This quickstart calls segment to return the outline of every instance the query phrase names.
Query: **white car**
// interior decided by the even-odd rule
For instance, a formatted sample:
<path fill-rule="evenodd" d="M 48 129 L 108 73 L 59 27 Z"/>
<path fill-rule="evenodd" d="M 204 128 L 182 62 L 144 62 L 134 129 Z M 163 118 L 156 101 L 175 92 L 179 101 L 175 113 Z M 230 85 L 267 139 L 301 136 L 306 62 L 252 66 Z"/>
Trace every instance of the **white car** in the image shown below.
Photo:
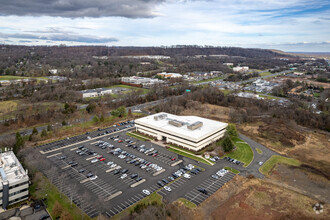
<path fill-rule="evenodd" d="M 117 166 L 117 164 L 113 164 L 109 167 L 113 168 Z"/>
<path fill-rule="evenodd" d="M 123 174 L 120 178 L 123 179 L 127 177 L 127 174 Z"/>
<path fill-rule="evenodd" d="M 192 177 L 188 174 L 186 172 L 183 176 L 188 179 L 190 179 Z"/>
<path fill-rule="evenodd" d="M 172 191 L 172 190 L 169 186 L 165 186 L 164 189 L 168 191 Z"/>
<path fill-rule="evenodd" d="M 94 180 L 98 178 L 99 177 L 95 175 L 91 177 L 90 176 L 90 180 Z"/>
<path fill-rule="evenodd" d="M 261 160 L 259 163 L 260 167 L 263 163 Z"/>
<path fill-rule="evenodd" d="M 150 191 L 145 189 L 143 189 L 142 192 L 147 195 L 150 195 Z"/>
<path fill-rule="evenodd" d="M 95 159 L 91 160 L 91 163 L 95 163 L 99 160 L 98 159 Z"/>
<path fill-rule="evenodd" d="M 217 161 L 213 158 L 210 158 L 211 161 L 215 162 Z"/>
<path fill-rule="evenodd" d="M 113 164 L 113 163 L 114 162 L 111 161 L 107 162 L 107 166 L 108 164 L 109 166 Z"/>

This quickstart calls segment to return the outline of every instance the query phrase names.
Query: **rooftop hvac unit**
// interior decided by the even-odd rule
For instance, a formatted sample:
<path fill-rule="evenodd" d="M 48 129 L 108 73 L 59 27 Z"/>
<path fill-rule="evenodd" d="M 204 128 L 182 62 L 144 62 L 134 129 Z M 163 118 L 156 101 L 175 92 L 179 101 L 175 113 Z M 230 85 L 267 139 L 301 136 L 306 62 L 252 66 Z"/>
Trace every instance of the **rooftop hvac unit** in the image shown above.
<path fill-rule="evenodd" d="M 154 116 L 154 120 L 158 121 L 159 120 L 165 119 L 167 116 L 167 114 L 161 114 Z"/>
<path fill-rule="evenodd" d="M 184 122 L 176 120 L 169 120 L 169 124 L 170 124 L 177 127 L 182 127 L 184 124 Z"/>
<path fill-rule="evenodd" d="M 191 130 L 194 130 L 203 126 L 203 122 L 200 121 L 196 121 L 198 122 L 195 122 L 189 125 L 187 125 L 187 128 Z"/>

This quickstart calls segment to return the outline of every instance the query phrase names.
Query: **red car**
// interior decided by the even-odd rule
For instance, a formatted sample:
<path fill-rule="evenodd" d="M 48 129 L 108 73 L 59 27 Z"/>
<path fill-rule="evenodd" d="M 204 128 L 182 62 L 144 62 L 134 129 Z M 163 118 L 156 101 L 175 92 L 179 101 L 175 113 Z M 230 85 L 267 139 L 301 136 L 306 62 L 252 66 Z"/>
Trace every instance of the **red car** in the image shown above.
<path fill-rule="evenodd" d="M 104 156 L 101 155 L 96 158 L 99 159 L 100 159 Z"/>
<path fill-rule="evenodd" d="M 172 161 L 176 160 L 176 157 L 172 157 L 171 159 Z"/>
<path fill-rule="evenodd" d="M 155 157 L 159 154 L 156 153 L 151 156 L 154 157 Z"/>
<path fill-rule="evenodd" d="M 107 158 L 101 158 L 98 160 L 103 161 Z"/>
<path fill-rule="evenodd" d="M 124 142 L 123 141 L 123 140 L 119 140 L 118 143 Z"/>

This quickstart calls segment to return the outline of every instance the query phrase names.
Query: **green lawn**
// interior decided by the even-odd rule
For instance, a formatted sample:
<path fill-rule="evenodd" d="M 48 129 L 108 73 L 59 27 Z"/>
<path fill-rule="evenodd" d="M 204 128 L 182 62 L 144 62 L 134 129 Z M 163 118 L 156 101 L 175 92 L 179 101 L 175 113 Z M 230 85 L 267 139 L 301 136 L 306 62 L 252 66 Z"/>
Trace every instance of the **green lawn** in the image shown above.
<path fill-rule="evenodd" d="M 54 205 L 57 200 L 60 203 L 64 210 L 68 211 L 75 220 L 79 220 L 82 219 L 81 213 L 82 214 L 81 210 L 73 203 L 71 208 L 71 203 L 70 199 L 60 192 L 58 190 L 45 176 L 41 176 L 43 182 L 46 190 L 41 193 L 41 190 L 37 190 L 37 183 L 33 183 L 29 188 L 30 195 L 34 198 L 41 199 L 45 197 L 47 198 L 46 205 L 47 205 L 47 209 L 51 214 Z M 84 215 L 84 219 L 86 220 L 91 219 L 86 215 Z M 47 196 L 44 195 L 47 194 Z M 53 219 L 55 219 L 54 216 Z"/>
<path fill-rule="evenodd" d="M 175 153 L 179 154 L 188 158 L 190 158 L 197 161 L 201 162 L 208 165 L 214 165 L 214 163 L 204 158 L 196 156 L 190 154 L 191 152 L 180 149 L 173 146 L 170 146 L 170 148 L 168 150 Z"/>
<path fill-rule="evenodd" d="M 178 201 L 182 202 L 186 207 L 191 208 L 192 208 L 192 209 L 197 207 L 198 206 L 194 203 L 184 198 L 179 198 Z"/>
<path fill-rule="evenodd" d="M 150 195 L 146 197 L 140 201 L 138 203 L 134 204 L 123 211 L 112 217 L 111 219 L 116 220 L 122 219 L 123 218 L 133 212 L 137 206 L 146 206 L 154 204 L 161 205 L 163 204 L 162 200 L 162 196 L 160 195 L 156 192 L 155 192 Z"/>
<path fill-rule="evenodd" d="M 285 164 L 293 166 L 300 166 L 301 164 L 301 162 L 295 159 L 291 158 L 289 158 L 277 155 L 274 155 L 264 163 L 259 169 L 260 172 L 265 175 L 268 175 L 271 170 L 278 164 L 281 163 L 281 164 Z"/>
<path fill-rule="evenodd" d="M 262 154 L 263 153 L 261 149 L 257 148 L 256 149 L 256 150 L 258 154 Z"/>
<path fill-rule="evenodd" d="M 198 81 L 191 82 L 194 84 L 206 82 L 209 82 L 221 79 L 223 79 L 223 77 L 219 76 L 221 77 L 217 77 L 209 79 Z"/>
<path fill-rule="evenodd" d="M 0 101 L 0 115 L 15 111 L 17 108 L 17 104 L 18 106 L 19 101 Z"/>
<path fill-rule="evenodd" d="M 11 80 L 26 79 L 30 78 L 33 79 L 37 79 L 37 81 L 44 80 L 49 80 L 45 77 L 25 77 L 19 76 L 7 75 L 3 75 L 5 76 L 0 76 L 0 81 L 5 80 Z"/>
<path fill-rule="evenodd" d="M 273 74 L 269 72 L 263 72 L 259 74 L 261 75 L 259 76 L 267 76 Z"/>
<path fill-rule="evenodd" d="M 253 152 L 250 146 L 242 140 L 238 138 L 232 138 L 233 142 L 236 147 L 233 151 L 225 155 L 226 156 L 230 157 L 244 163 L 244 167 L 246 167 L 252 162 L 253 158 Z"/>
<path fill-rule="evenodd" d="M 229 167 L 224 167 L 224 169 L 228 170 L 233 173 L 236 174 L 237 174 L 241 172 L 233 168 Z"/>
<path fill-rule="evenodd" d="M 142 141 L 147 141 L 151 139 L 145 136 L 139 135 L 141 134 L 136 134 L 132 132 L 128 132 L 125 134 L 134 138 Z"/>
<path fill-rule="evenodd" d="M 113 85 L 115 86 L 110 86 L 105 88 L 112 88 L 119 87 L 128 89 L 133 90 L 138 90 L 136 91 L 141 90 L 142 90 L 143 95 L 144 94 L 148 93 L 149 90 L 148 89 L 136 87 L 127 85 Z"/>
<path fill-rule="evenodd" d="M 226 89 L 224 90 L 219 90 L 221 91 L 225 94 L 223 95 L 227 95 L 231 92 L 233 91 Z"/>

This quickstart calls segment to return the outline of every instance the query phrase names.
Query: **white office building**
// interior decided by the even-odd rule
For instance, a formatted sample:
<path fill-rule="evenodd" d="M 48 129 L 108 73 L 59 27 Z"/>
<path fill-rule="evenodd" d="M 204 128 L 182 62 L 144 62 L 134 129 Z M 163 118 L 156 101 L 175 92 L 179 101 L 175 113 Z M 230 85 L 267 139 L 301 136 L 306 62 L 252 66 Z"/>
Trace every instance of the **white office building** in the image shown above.
<path fill-rule="evenodd" d="M 223 137 L 227 127 L 227 123 L 220 122 L 213 120 L 208 119 L 195 116 L 178 116 L 162 112 L 135 120 L 136 131 L 153 137 L 160 141 L 164 141 L 165 143 L 172 144 L 182 147 L 189 150 L 198 151 L 218 140 Z"/>
<path fill-rule="evenodd" d="M 83 98 L 87 98 L 103 96 L 108 94 L 112 94 L 113 92 L 113 90 L 112 89 L 102 88 L 96 88 L 98 89 L 93 89 L 85 90 L 81 91 L 82 97 Z"/>
<path fill-rule="evenodd" d="M 29 194 L 28 190 L 29 184 L 29 178 L 26 171 L 23 168 L 13 152 L 10 151 L 0 154 L 0 204 L 4 210 L 9 205 L 28 199 Z"/>

